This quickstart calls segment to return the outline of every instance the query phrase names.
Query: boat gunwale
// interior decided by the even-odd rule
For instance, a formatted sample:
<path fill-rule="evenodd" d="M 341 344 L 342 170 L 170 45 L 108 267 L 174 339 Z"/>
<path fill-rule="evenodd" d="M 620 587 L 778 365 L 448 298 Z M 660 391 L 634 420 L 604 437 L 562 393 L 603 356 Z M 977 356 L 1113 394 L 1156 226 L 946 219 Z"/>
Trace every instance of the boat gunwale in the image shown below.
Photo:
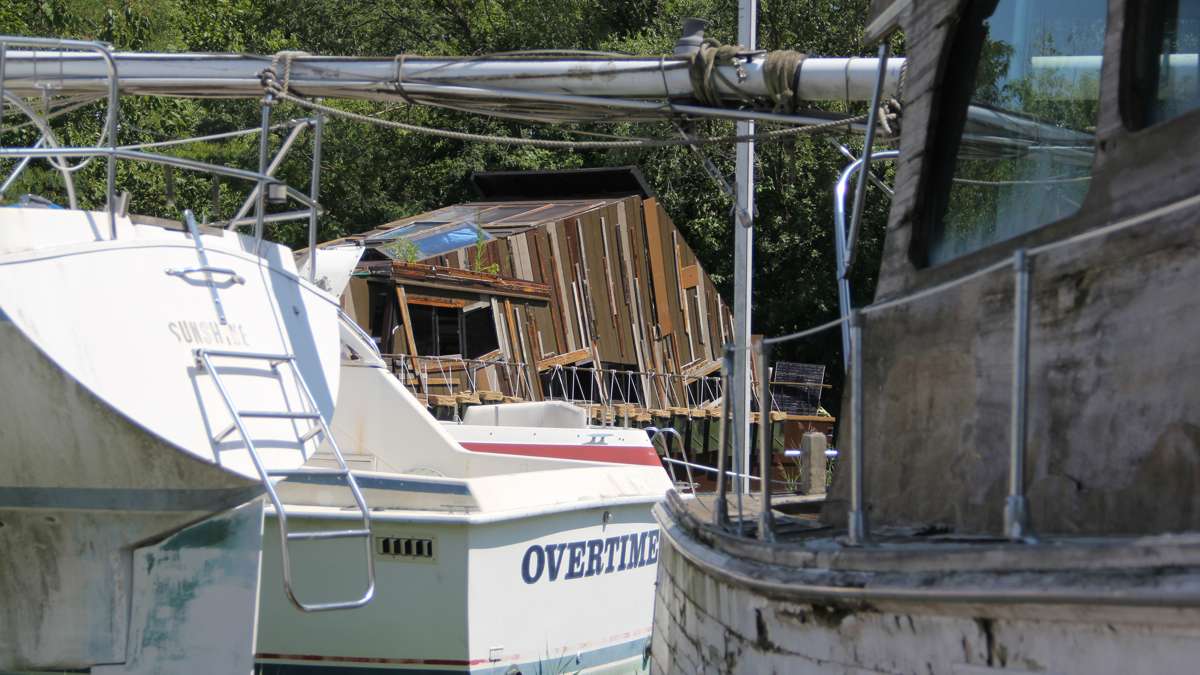
<path fill-rule="evenodd" d="M 731 535 L 704 525 L 680 508 L 678 495 L 673 492 L 652 510 L 668 548 L 711 577 L 772 596 L 805 601 L 853 603 L 882 602 L 1029 605 L 1098 605 L 1102 606 L 1200 608 L 1200 536 L 1154 537 L 1075 544 L 981 544 L 925 545 L 915 551 L 876 547 L 842 548 L 830 553 Z M 1143 560 L 1105 566 L 1096 554 L 1132 551 Z M 990 565 L 954 567 L 954 556 L 960 554 L 995 556 Z M 1183 552 L 1184 560 L 1164 560 L 1142 542 L 1148 540 L 1162 548 Z M 1080 560 L 1063 560 L 1056 569 L 1052 555 L 1064 551 L 1082 554 L 1092 565 L 1081 565 Z M 1111 582 L 1118 577 L 1128 589 L 1132 579 L 1144 579 L 1147 583 L 1129 591 Z M 922 563 L 917 569 L 896 567 L 907 560 Z M 1182 573 L 1190 583 L 1186 585 L 1171 584 Z M 1014 565 L 1013 557 L 1027 561 L 1025 565 Z M 875 565 L 861 565 L 875 558 Z"/>

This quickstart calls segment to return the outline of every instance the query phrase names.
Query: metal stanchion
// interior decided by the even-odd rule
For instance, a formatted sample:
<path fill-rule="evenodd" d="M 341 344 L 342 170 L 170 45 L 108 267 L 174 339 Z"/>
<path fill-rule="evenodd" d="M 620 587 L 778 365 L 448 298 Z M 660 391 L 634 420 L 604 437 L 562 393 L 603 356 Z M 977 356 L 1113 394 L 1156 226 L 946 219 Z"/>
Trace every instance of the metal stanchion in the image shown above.
<path fill-rule="evenodd" d="M 730 438 L 730 424 L 728 420 L 730 413 L 730 397 L 725 394 L 722 398 L 722 407 L 719 425 L 718 442 L 718 454 L 716 489 L 716 501 L 713 508 L 714 524 L 719 527 L 724 528 L 728 526 L 729 519 L 726 498 L 728 487 L 725 475 L 726 454 Z M 722 359 L 722 379 L 729 378 L 732 367 L 733 351 L 732 346 L 727 345 Z M 727 384 L 723 388 L 723 392 L 728 392 Z"/>
<path fill-rule="evenodd" d="M 850 544 L 859 545 L 866 543 L 869 534 L 864 502 L 863 473 L 864 469 L 863 446 L 863 361 L 862 316 L 860 310 L 855 309 L 850 314 L 851 336 L 851 451 L 850 466 L 851 482 L 850 509 L 848 515 L 848 536 Z"/>
<path fill-rule="evenodd" d="M 1027 411 L 1026 405 L 1029 338 L 1029 301 L 1030 271 L 1029 262 L 1024 248 L 1015 252 L 1013 260 L 1014 270 L 1014 335 L 1009 471 L 1009 489 L 1004 512 L 1005 535 L 1011 540 L 1026 540 L 1030 535 L 1027 501 L 1024 492 L 1024 469 Z"/>
<path fill-rule="evenodd" d="M 771 422 L 770 369 L 768 363 L 771 350 L 770 344 L 764 341 L 759 341 L 760 363 L 759 444 L 761 503 L 761 508 L 758 532 L 758 538 L 765 541 L 774 541 L 770 493 L 772 448 L 771 437 L 772 426 Z"/>
<path fill-rule="evenodd" d="M 310 187 L 310 197 L 314 204 L 310 207 L 309 234 L 308 239 L 309 261 L 309 282 L 316 284 L 316 279 L 318 224 L 318 208 L 316 204 L 318 202 L 321 166 L 322 146 L 322 140 L 324 124 L 323 116 L 319 111 L 314 114 L 312 153 L 313 151 Z"/>
<path fill-rule="evenodd" d="M 259 142 L 259 173 L 265 175 L 267 171 L 271 108 L 274 104 L 274 97 L 268 93 L 263 96 L 261 103 L 261 128 Z M 264 223 L 267 187 L 266 181 L 260 179 L 258 186 L 258 192 L 256 200 L 255 225 L 254 235 L 256 255 L 264 235 Z"/>

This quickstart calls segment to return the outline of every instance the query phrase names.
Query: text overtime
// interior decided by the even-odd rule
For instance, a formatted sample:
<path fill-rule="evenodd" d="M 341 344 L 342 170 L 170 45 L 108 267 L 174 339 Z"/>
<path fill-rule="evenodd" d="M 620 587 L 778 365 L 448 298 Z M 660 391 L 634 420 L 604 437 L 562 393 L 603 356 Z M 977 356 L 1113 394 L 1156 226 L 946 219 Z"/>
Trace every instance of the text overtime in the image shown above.
<path fill-rule="evenodd" d="M 524 554 L 521 571 L 523 580 L 528 584 L 536 583 L 545 576 L 552 583 L 561 577 L 568 580 L 622 571 L 657 563 L 659 551 L 659 531 L 656 529 L 640 533 L 556 544 L 536 545 L 530 546 Z"/>

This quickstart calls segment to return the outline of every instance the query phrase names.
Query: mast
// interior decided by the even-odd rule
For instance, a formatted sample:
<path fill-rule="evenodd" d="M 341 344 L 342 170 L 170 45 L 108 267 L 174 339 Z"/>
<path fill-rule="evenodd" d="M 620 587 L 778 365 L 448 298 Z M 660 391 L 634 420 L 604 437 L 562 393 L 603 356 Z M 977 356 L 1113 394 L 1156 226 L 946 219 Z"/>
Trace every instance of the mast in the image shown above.
<path fill-rule="evenodd" d="M 565 104 L 580 97 L 643 102 L 641 107 L 625 109 L 649 117 L 705 113 L 705 106 L 687 104 L 695 95 L 687 56 L 615 57 L 508 56 L 457 58 L 400 55 L 385 57 L 339 57 L 284 54 L 274 55 L 131 53 L 112 53 L 122 94 L 225 98 L 256 98 L 264 94 L 263 71 L 271 67 L 289 92 L 298 96 L 394 101 L 511 103 L 515 101 Z M 40 97 L 46 90 L 61 96 L 106 94 L 110 77 L 103 58 L 82 52 L 17 50 L 10 46 L 5 53 L 5 90 L 19 96 Z M 796 100 L 869 100 L 874 83 L 878 60 L 871 58 L 808 58 L 798 66 Z M 772 54 L 747 51 L 739 57 L 737 65 L 718 64 L 709 85 L 729 107 L 709 109 L 782 122 L 805 123 L 805 118 L 762 110 L 746 110 L 745 98 L 766 99 L 772 94 L 763 68 Z M 888 66 L 888 91 L 894 91 L 900 75 L 900 58 Z M 579 119 L 595 120 L 594 111 Z M 571 114 L 559 110 L 565 120 Z M 605 105 L 599 100 L 588 105 Z"/>
<path fill-rule="evenodd" d="M 736 205 L 733 218 L 734 240 L 734 293 L 733 314 L 735 347 L 730 385 L 732 400 L 734 473 L 749 475 L 751 444 L 750 426 L 751 392 L 750 351 L 754 222 L 754 177 L 755 149 L 753 140 L 739 143 L 736 148 Z M 756 44 L 756 0 L 739 0 L 738 23 L 738 43 L 752 50 Z M 738 136 L 754 134 L 754 121 L 738 121 L 737 132 Z M 749 479 L 738 476 L 733 484 L 739 492 L 748 494 L 751 488 Z M 760 402 L 760 423 L 766 420 L 768 415 L 766 402 Z"/>

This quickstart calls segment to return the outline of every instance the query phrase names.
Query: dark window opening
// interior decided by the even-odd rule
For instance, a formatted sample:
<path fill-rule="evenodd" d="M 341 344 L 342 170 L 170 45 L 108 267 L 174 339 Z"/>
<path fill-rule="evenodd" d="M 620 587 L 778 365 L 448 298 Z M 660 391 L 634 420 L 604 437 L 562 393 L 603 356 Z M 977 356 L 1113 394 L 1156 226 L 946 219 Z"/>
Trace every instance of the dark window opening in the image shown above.
<path fill-rule="evenodd" d="M 467 358 L 474 359 L 497 350 L 499 346 L 493 313 L 491 307 L 483 307 L 464 312 L 464 329 L 463 333 L 465 345 L 464 354 Z"/>
<path fill-rule="evenodd" d="M 368 287 L 368 331 L 380 349 L 386 353 L 391 351 L 391 341 L 392 329 L 396 322 L 396 310 L 397 302 L 394 289 L 390 284 L 370 283 Z"/>
<path fill-rule="evenodd" d="M 410 304 L 409 311 L 417 354 L 421 356 L 460 356 L 473 359 L 498 349 L 499 345 L 491 307 L 482 307 L 465 312 L 460 308 Z"/>
<path fill-rule="evenodd" d="M 951 48 L 953 57 L 947 66 L 942 133 L 931 159 L 932 173 L 928 195 L 930 231 L 926 235 L 921 263 L 942 263 L 1070 216 L 1079 210 L 1090 183 L 1107 7 L 1107 0 L 1073 0 L 1053 3 L 1028 0 L 978 0 L 967 5 Z"/>
<path fill-rule="evenodd" d="M 412 326 L 412 332 L 417 354 L 421 356 L 442 356 L 461 355 L 461 311 L 457 308 L 437 307 L 410 303 L 408 308 Z"/>

